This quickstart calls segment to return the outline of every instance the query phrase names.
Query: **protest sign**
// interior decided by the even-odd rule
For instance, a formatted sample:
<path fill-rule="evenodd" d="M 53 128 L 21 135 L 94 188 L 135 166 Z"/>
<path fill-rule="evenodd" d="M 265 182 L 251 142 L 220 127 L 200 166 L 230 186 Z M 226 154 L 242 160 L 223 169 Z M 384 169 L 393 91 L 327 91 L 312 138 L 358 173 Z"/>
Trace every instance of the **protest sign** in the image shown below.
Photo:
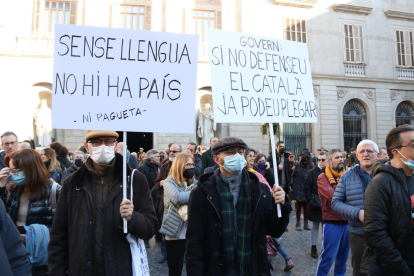
<path fill-rule="evenodd" d="M 307 44 L 284 40 L 255 36 L 234 32 L 227 32 L 213 29 L 209 29 L 208 37 L 214 109 L 214 113 L 216 122 L 229 123 L 237 123 L 290 122 L 294 123 L 303 122 L 317 122 L 317 117 Z"/>
<path fill-rule="evenodd" d="M 146 31 L 67 25 L 56 25 L 55 38 L 54 58 L 52 127 L 62 129 L 107 130 L 182 133 L 194 133 L 194 128 L 196 86 L 199 37 L 192 35 Z M 175 116 L 168 116 L 171 112 Z"/>

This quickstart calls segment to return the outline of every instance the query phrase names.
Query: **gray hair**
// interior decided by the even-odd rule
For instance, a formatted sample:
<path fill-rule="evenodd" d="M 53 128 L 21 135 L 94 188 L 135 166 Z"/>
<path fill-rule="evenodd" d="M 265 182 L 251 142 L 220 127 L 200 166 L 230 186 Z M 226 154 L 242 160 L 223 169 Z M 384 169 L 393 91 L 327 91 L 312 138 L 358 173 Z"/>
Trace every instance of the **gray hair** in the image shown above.
<path fill-rule="evenodd" d="M 77 154 L 79 154 L 83 156 L 84 160 L 86 159 L 85 153 L 81 151 L 77 151 L 73 153 L 73 157 Z"/>
<path fill-rule="evenodd" d="M 364 140 L 363 140 L 358 144 L 356 152 L 359 153 L 359 147 L 365 145 L 369 145 L 373 146 L 375 152 L 378 153 L 379 153 L 379 149 L 377 144 L 371 140 L 366 139 Z"/>
<path fill-rule="evenodd" d="M 342 151 L 339 149 L 334 149 L 330 150 L 327 154 L 327 158 L 328 160 L 332 160 L 334 153 L 338 152 L 341 153 L 341 157 L 342 155 Z"/>
<path fill-rule="evenodd" d="M 31 145 L 27 142 L 22 142 L 20 145 L 20 149 L 31 149 Z"/>
<path fill-rule="evenodd" d="M 6 136 L 10 136 L 13 135 L 16 139 L 18 142 L 18 138 L 17 136 L 14 132 L 8 131 L 7 131 L 3 133 L 0 138 L 1 138 L 2 141 L 2 138 Z"/>
<path fill-rule="evenodd" d="M 382 147 L 381 146 L 380 151 L 383 150 L 385 150 L 387 153 L 387 148 L 386 147 Z"/>
<path fill-rule="evenodd" d="M 152 150 L 147 151 L 147 160 L 151 160 L 150 159 L 155 157 L 156 154 L 159 154 L 159 151 L 155 149 L 150 149 Z"/>
<path fill-rule="evenodd" d="M 319 156 L 325 155 L 328 153 L 324 151 L 320 151 L 318 155 Z"/>

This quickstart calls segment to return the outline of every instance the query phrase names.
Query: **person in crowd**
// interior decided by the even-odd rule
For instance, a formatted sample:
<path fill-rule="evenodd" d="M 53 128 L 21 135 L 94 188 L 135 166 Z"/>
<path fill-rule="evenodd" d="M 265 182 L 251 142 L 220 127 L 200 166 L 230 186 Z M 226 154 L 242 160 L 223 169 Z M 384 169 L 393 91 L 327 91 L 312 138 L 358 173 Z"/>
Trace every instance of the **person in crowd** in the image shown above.
<path fill-rule="evenodd" d="M 161 160 L 161 165 L 165 165 L 163 164 L 169 160 L 169 156 L 170 152 L 169 154 L 169 149 L 173 143 L 170 143 L 168 146 L 168 148 L 165 152 L 164 158 L 162 159 Z"/>
<path fill-rule="evenodd" d="M 323 147 L 321 147 L 321 151 L 327 152 L 327 150 Z"/>
<path fill-rule="evenodd" d="M 350 248 L 349 243 L 349 227 L 346 219 L 332 210 L 331 203 L 335 190 L 341 177 L 345 172 L 341 149 L 333 149 L 328 152 L 327 156 L 328 164 L 319 176 L 317 181 L 318 185 L 318 191 L 321 202 L 322 215 L 324 224 L 323 229 L 323 235 L 322 250 L 317 267 L 316 276 L 326 276 L 328 275 L 332 265 L 335 261 L 334 276 L 341 276 L 345 275 Z"/>
<path fill-rule="evenodd" d="M 165 158 L 166 156 L 166 153 L 163 151 L 159 151 L 160 157 L 160 165 L 161 163 Z"/>
<path fill-rule="evenodd" d="M 67 147 L 63 146 L 60 142 L 54 142 L 50 144 L 50 148 L 54 150 L 56 154 L 56 158 L 60 164 L 60 167 L 62 171 L 63 171 L 71 167 L 72 163 L 67 159 L 69 151 Z"/>
<path fill-rule="evenodd" d="M 292 199 L 296 201 L 296 230 L 301 232 L 301 212 L 303 208 L 304 222 L 304 229 L 310 231 L 311 229 L 308 223 L 308 207 L 309 203 L 307 198 L 306 198 L 304 189 L 305 183 L 305 178 L 309 171 L 311 171 L 312 167 L 311 155 L 310 155 L 309 151 L 304 151 L 300 156 L 299 163 L 294 167 L 292 175 Z"/>
<path fill-rule="evenodd" d="M 19 150 L 19 142 L 16 134 L 10 131 L 7 131 L 0 136 L 2 148 L 4 151 L 0 153 L 0 170 L 1 170 L 7 166 L 4 163 L 4 158 L 9 155 Z"/>
<path fill-rule="evenodd" d="M 360 272 L 369 275 L 414 275 L 414 269 L 414 181 L 413 177 L 414 163 L 414 125 L 402 125 L 391 130 L 386 137 L 386 148 L 391 161 L 383 160 L 375 163 L 371 173 L 372 179 L 365 192 L 364 205 L 364 236 L 365 247 Z"/>
<path fill-rule="evenodd" d="M 344 164 L 347 164 L 347 158 L 348 160 L 347 152 L 346 151 L 342 151 L 342 153 Z"/>
<path fill-rule="evenodd" d="M 114 131 L 105 131 L 87 130 L 84 145 L 90 156 L 79 170 L 67 178 L 61 192 L 51 230 L 48 257 L 50 275 L 125 275 L 132 276 L 132 261 L 130 245 L 123 232 L 122 219 L 127 219 L 127 231 L 138 239 L 149 239 L 156 233 L 158 225 L 146 178 L 142 173 L 135 171 L 133 178 L 133 202 L 127 199 L 123 199 L 123 169 L 127 169 L 127 175 L 131 177 L 131 170 L 123 167 L 123 157 L 115 152 L 116 140 L 119 134 Z M 126 193 L 130 195 L 130 188 Z"/>
<path fill-rule="evenodd" d="M 189 142 L 186 147 L 185 153 L 192 154 L 194 155 L 194 160 L 195 166 L 194 171 L 195 169 L 195 176 L 197 180 L 202 173 L 202 162 L 201 155 L 198 154 L 198 152 L 196 152 L 197 145 L 193 142 Z"/>
<path fill-rule="evenodd" d="M 142 155 L 140 154 L 144 153 L 144 148 L 140 147 L 139 150 L 138 155 Z"/>
<path fill-rule="evenodd" d="M 132 169 L 138 169 L 138 162 L 135 156 L 131 155 L 130 151 L 127 149 L 126 148 L 127 160 L 128 166 Z M 123 155 L 123 147 L 124 143 L 123 142 L 119 142 L 116 149 L 116 152 L 122 155 Z M 145 163 L 145 160 L 144 161 Z"/>
<path fill-rule="evenodd" d="M 28 226 L 34 224 L 40 224 L 50 228 L 54 217 L 53 210 L 57 207 L 52 205 L 52 197 L 57 202 L 62 188 L 49 179 L 49 174 L 43 162 L 39 153 L 31 149 L 23 149 L 12 154 L 6 157 L 4 161 L 7 167 L 0 171 L 0 195 L 6 207 L 7 213 L 9 214 L 16 226 Z M 48 271 L 47 265 L 32 266 L 32 271 L 33 275 L 47 275 Z M 12 182 L 6 187 L 6 183 L 10 180 Z"/>
<path fill-rule="evenodd" d="M 138 161 L 138 156 L 137 152 L 131 152 L 131 156 L 132 154 Z"/>
<path fill-rule="evenodd" d="M 262 153 L 258 153 L 255 158 L 254 161 L 254 169 L 262 175 L 263 175 L 269 185 L 273 188 L 274 184 L 275 184 L 274 171 L 271 167 L 270 169 L 270 163 L 266 161 L 266 156 Z"/>
<path fill-rule="evenodd" d="M 291 177 L 291 174 L 289 174 L 289 153 L 285 151 L 287 150 L 283 141 L 278 141 L 276 145 L 276 158 L 278 173 L 278 181 L 279 185 L 283 188 L 286 194 L 290 193 L 289 192 L 289 185 Z M 267 161 L 269 162 L 270 166 L 270 168 L 273 168 L 273 159 L 272 154 L 270 154 Z"/>
<path fill-rule="evenodd" d="M 319 228 L 320 224 L 323 222 L 321 206 L 321 200 L 319 196 L 318 189 L 318 183 L 317 185 L 318 178 L 327 164 L 327 157 L 326 152 L 320 151 L 317 160 L 318 162 L 316 166 L 306 175 L 305 180 L 304 188 L 305 196 L 309 202 L 308 215 L 309 220 L 312 221 L 312 225 L 311 236 L 312 240 L 311 255 L 312 258 L 318 258 L 317 247 L 316 248 L 318 238 Z"/>
<path fill-rule="evenodd" d="M 351 148 L 350 151 L 350 155 L 355 154 L 356 154 L 356 152 L 354 148 Z"/>
<path fill-rule="evenodd" d="M 29 136 L 29 139 L 24 140 L 20 143 L 28 143 L 30 145 L 30 149 L 34 149 L 36 148 L 35 143 L 35 141 L 31 138 L 33 137 Z"/>
<path fill-rule="evenodd" d="M 208 146 L 206 144 L 204 145 L 200 145 L 200 155 L 202 155 L 204 153 L 208 150 Z"/>
<path fill-rule="evenodd" d="M 380 150 L 380 155 L 378 159 L 379 160 L 389 160 L 389 157 L 387 152 L 387 148 L 385 147 L 381 147 Z"/>
<path fill-rule="evenodd" d="M 256 176 L 261 184 L 262 183 L 268 186 L 270 190 L 271 189 L 273 189 L 271 187 L 262 174 L 255 170 L 254 165 L 255 165 L 254 161 L 256 157 L 256 150 L 250 148 L 246 148 L 244 152 L 244 157 L 246 161 L 246 164 L 245 169 L 250 172 L 256 175 Z"/>
<path fill-rule="evenodd" d="M 290 205 L 281 187 L 275 187 L 273 197 L 265 184 L 260 183 L 256 175 L 243 169 L 246 163 L 243 154 L 247 146 L 242 139 L 234 137 L 224 137 L 213 144 L 212 151 L 215 161 L 221 168 L 213 173 L 202 175 L 197 187 L 191 193 L 188 205 L 188 219 L 186 239 L 187 244 L 185 256 L 186 260 L 187 275 L 270 275 L 267 257 L 266 236 L 279 237 L 284 233 L 289 221 Z M 278 217 L 276 204 L 280 204 L 282 216 Z"/>
<path fill-rule="evenodd" d="M 62 169 L 60 168 L 60 164 L 56 157 L 56 153 L 50 148 L 45 148 L 41 150 L 40 156 L 48 171 L 50 175 L 50 179 L 54 179 L 53 180 L 58 183 L 61 183 L 62 173 Z"/>
<path fill-rule="evenodd" d="M 214 162 L 212 150 L 213 144 L 218 141 L 218 138 L 216 137 L 212 137 L 210 140 L 210 149 L 209 149 L 202 154 L 202 171 L 203 173 L 205 169 L 209 167 L 215 166 L 216 163 Z"/>
<path fill-rule="evenodd" d="M 168 176 L 163 183 L 164 191 L 164 202 L 165 206 L 164 211 L 164 217 L 167 217 L 174 208 L 178 210 L 181 206 L 187 204 L 190 196 L 191 190 L 187 189 L 192 185 L 197 186 L 197 181 L 195 178 L 195 171 L 194 154 L 180 153 L 175 158 Z M 184 256 L 186 245 L 186 239 L 187 221 L 183 221 L 183 224 L 170 223 L 171 220 L 164 221 L 164 226 L 171 235 L 165 234 L 165 240 L 167 251 L 167 261 L 169 269 L 169 276 L 181 276 L 183 266 Z"/>
<path fill-rule="evenodd" d="M 29 142 L 21 142 L 20 145 L 20 149 L 32 149 L 32 148 Z"/>
<path fill-rule="evenodd" d="M 154 182 L 159 172 L 160 164 L 160 156 L 158 150 L 152 149 L 147 152 L 147 158 L 144 162 L 138 169 L 142 173 L 146 176 L 154 206 L 155 210 L 158 205 L 160 200 L 160 192 L 154 188 Z M 157 218 L 160 226 L 162 222 L 162 214 L 157 214 Z M 165 246 L 161 247 L 161 252 L 163 256 L 166 256 Z M 145 239 L 145 244 L 149 249 L 149 241 Z M 162 237 L 158 236 L 158 240 L 162 241 Z M 158 232 L 156 236 L 157 238 Z"/>
<path fill-rule="evenodd" d="M 73 156 L 73 165 L 68 169 L 63 172 L 62 175 L 60 184 L 61 182 L 63 185 L 64 180 L 70 175 L 78 170 L 83 164 L 85 160 L 86 160 L 85 155 L 82 151 L 76 151 Z"/>
<path fill-rule="evenodd" d="M 376 162 L 379 156 L 379 149 L 376 143 L 370 140 L 362 140 L 357 147 L 357 157 L 361 165 L 354 167 L 342 175 L 336 188 L 331 204 L 333 211 L 347 219 L 349 223 L 349 228 L 350 236 L 349 238 L 351 250 L 351 259 L 354 276 L 363 275 L 367 275 L 360 272 L 360 265 L 364 249 L 364 194 L 371 180 L 371 172 L 373 164 Z"/>
<path fill-rule="evenodd" d="M 139 161 L 138 168 L 145 163 L 146 157 L 146 153 L 144 152 L 140 154 L 139 157 Z"/>
<path fill-rule="evenodd" d="M 22 243 L 22 239 L 19 232 L 15 226 L 11 218 L 7 213 L 3 202 L 0 199 L 0 264 L 1 272 L 2 276 L 32 276 L 31 265 L 29 258 L 29 254 L 26 248 Z"/>
<path fill-rule="evenodd" d="M 356 154 L 350 154 L 350 155 L 347 161 L 346 166 L 346 170 L 350 170 L 357 165 L 358 165 L 357 158 Z"/>
<path fill-rule="evenodd" d="M 170 143 L 168 151 L 169 153 L 169 157 L 166 162 L 162 165 L 156 178 L 154 182 L 154 187 L 159 191 L 160 195 L 160 199 L 158 205 L 154 207 L 158 215 L 164 215 L 164 191 L 163 187 L 165 179 L 168 177 L 172 164 L 175 158 L 178 154 L 182 152 L 182 148 L 180 144 Z M 159 263 L 163 263 L 167 261 L 167 259 L 165 255 L 166 251 L 163 251 L 165 247 L 165 243 L 164 241 L 160 244 L 162 256 L 158 261 Z"/>
<path fill-rule="evenodd" d="M 88 154 L 86 150 L 85 145 L 84 147 L 83 145 L 79 147 L 75 150 L 78 151 L 82 151 L 85 155 L 85 157 L 87 153 Z"/>

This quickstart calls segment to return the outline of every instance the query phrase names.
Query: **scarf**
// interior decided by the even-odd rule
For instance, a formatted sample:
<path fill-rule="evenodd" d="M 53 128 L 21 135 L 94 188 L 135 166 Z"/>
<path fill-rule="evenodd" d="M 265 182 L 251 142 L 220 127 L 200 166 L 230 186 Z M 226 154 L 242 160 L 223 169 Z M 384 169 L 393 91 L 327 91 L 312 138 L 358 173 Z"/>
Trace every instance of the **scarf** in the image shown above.
<path fill-rule="evenodd" d="M 221 209 L 223 228 L 223 236 L 224 250 L 227 264 L 233 269 L 237 264 L 241 275 L 251 274 L 251 193 L 249 184 L 250 180 L 247 172 L 243 169 L 242 174 L 242 179 L 240 185 L 240 190 L 237 205 L 237 229 L 234 229 L 234 211 L 233 196 L 228 186 L 220 178 L 218 174 L 216 177 L 216 182 L 218 186 Z M 234 242 L 234 236 L 236 232 L 237 245 Z"/>
<path fill-rule="evenodd" d="M 325 173 L 331 185 L 335 185 L 339 182 L 337 182 L 340 178 L 346 171 L 345 169 L 342 169 L 339 173 L 332 169 L 331 165 L 327 165 L 325 168 Z"/>
<path fill-rule="evenodd" d="M 47 264 L 48 256 L 48 246 L 50 238 L 49 230 L 47 226 L 39 224 L 33 224 L 29 226 L 24 226 L 26 233 L 26 247 L 29 253 L 29 259 L 33 267 L 34 266 L 42 266 Z"/>

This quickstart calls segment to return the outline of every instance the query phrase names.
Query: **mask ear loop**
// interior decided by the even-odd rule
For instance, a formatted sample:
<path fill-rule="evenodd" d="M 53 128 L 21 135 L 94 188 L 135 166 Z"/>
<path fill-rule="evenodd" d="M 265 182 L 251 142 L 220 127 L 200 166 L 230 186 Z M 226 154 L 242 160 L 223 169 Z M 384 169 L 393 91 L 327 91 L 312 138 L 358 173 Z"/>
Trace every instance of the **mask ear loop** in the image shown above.
<path fill-rule="evenodd" d="M 397 152 L 403 156 L 406 160 L 405 162 L 409 161 L 408 160 L 408 158 L 406 158 L 397 148 L 396 150 Z M 400 157 L 400 159 L 401 159 L 401 158 Z"/>

